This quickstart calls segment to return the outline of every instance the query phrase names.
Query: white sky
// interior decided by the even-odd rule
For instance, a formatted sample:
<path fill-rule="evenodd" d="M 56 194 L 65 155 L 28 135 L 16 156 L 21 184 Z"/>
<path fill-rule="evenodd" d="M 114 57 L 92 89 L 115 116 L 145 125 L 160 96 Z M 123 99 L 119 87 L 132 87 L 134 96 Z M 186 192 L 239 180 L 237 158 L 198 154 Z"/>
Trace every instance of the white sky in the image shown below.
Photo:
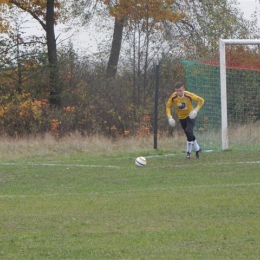
<path fill-rule="evenodd" d="M 239 4 L 240 9 L 244 12 L 245 16 L 245 17 L 249 19 L 252 14 L 253 14 L 256 9 L 260 10 L 260 5 L 258 0 L 237 0 L 237 1 Z"/>

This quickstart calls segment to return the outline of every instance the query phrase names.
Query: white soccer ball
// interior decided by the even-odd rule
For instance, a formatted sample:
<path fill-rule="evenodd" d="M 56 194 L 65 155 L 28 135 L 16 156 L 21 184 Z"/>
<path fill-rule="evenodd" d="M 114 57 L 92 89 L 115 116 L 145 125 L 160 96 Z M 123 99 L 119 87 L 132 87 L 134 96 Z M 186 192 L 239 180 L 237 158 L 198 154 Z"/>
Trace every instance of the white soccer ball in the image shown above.
<path fill-rule="evenodd" d="M 146 166 L 147 162 L 145 157 L 141 156 L 139 158 L 138 156 L 135 160 L 135 164 L 138 166 L 142 167 Z"/>

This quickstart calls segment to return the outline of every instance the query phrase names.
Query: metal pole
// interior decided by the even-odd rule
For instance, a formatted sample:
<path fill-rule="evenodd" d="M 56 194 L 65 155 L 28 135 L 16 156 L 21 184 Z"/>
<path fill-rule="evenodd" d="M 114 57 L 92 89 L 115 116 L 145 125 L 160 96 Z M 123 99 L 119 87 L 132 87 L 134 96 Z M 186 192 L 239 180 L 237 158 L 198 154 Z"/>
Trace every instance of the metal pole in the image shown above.
<path fill-rule="evenodd" d="M 227 116 L 227 102 L 226 73 L 226 63 L 225 48 L 225 44 L 220 38 L 219 42 L 220 58 L 220 75 L 221 95 L 221 124 L 222 128 L 221 132 L 222 136 L 222 150 L 224 150 L 228 149 L 228 135 Z"/>
<path fill-rule="evenodd" d="M 228 141 L 228 129 L 227 108 L 227 92 L 226 71 L 226 56 L 225 45 L 260 45 L 260 39 L 219 39 L 220 64 L 220 74 L 221 96 L 221 123 L 222 127 L 221 131 L 222 137 L 222 150 L 227 150 L 229 146 Z"/>
<path fill-rule="evenodd" d="M 155 72 L 154 83 L 154 149 L 157 149 L 157 131 L 158 107 L 158 96 L 159 78 L 159 60 L 158 58 L 154 67 Z"/>

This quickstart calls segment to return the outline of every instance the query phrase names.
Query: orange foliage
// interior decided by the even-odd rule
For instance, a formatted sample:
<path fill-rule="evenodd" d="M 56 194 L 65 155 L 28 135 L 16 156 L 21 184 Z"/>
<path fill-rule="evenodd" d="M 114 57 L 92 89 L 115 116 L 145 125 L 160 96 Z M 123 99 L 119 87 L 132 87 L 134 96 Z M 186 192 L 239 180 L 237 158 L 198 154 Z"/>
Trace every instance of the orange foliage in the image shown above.
<path fill-rule="evenodd" d="M 124 130 L 124 136 L 129 136 L 130 135 L 130 131 L 128 130 Z"/>
<path fill-rule="evenodd" d="M 5 19 L 3 15 L 1 15 L 0 18 L 0 33 L 2 33 L 6 32 L 9 28 L 9 21 Z M 2 14 L 6 12 L 8 8 L 11 4 L 10 5 L 9 0 L 0 0 L 0 13 Z"/>
<path fill-rule="evenodd" d="M 34 100 L 30 98 L 29 93 L 28 95 L 28 99 L 27 99 L 19 104 L 19 116 L 22 117 L 27 117 L 31 114 L 35 117 L 33 118 L 38 118 L 41 116 L 42 112 L 41 108 L 46 105 L 47 105 L 46 99 L 40 100 Z"/>
<path fill-rule="evenodd" d="M 260 52 L 258 49 L 258 47 L 254 47 L 229 45 L 230 46 L 226 46 L 226 67 L 229 68 L 240 69 L 253 70 L 260 71 Z M 203 59 L 199 60 L 199 63 L 215 66 L 219 66 L 219 52 L 215 52 L 210 56 Z"/>
<path fill-rule="evenodd" d="M 153 24 L 163 21 L 175 22 L 185 17 L 185 14 L 174 11 L 172 11 L 170 7 L 174 4 L 175 0 L 121 0 L 113 4 L 113 1 L 109 0 L 104 0 L 104 4 L 109 5 L 110 7 L 110 12 L 112 16 L 119 20 L 127 18 L 131 22 L 144 20 L 151 19 L 150 23 Z M 146 24 L 146 26 L 148 25 L 150 24 Z"/>
<path fill-rule="evenodd" d="M 52 119 L 51 122 L 51 131 L 56 132 L 57 131 L 59 127 L 59 123 L 58 119 Z"/>
<path fill-rule="evenodd" d="M 144 122 L 150 122 L 150 116 L 146 115 L 145 115 L 142 120 Z"/>
<path fill-rule="evenodd" d="M 228 68 L 240 68 L 250 70 L 260 70 L 260 54 L 258 48 L 256 49 L 251 48 L 244 46 L 239 46 L 234 48 L 227 48 L 226 59 Z"/>
<path fill-rule="evenodd" d="M 142 117 L 142 119 L 139 125 L 139 126 L 136 131 L 136 136 L 141 137 L 145 137 L 150 135 L 151 128 L 151 124 L 150 120 L 151 122 L 150 116 L 146 115 Z"/>
<path fill-rule="evenodd" d="M 63 108 L 65 111 L 70 112 L 75 112 L 76 108 L 75 110 L 75 106 L 67 106 Z"/>
<path fill-rule="evenodd" d="M 4 116 L 5 113 L 8 113 L 14 109 L 18 110 L 18 115 L 23 118 L 25 117 L 32 116 L 36 119 L 40 117 L 42 113 L 42 108 L 49 102 L 46 99 L 38 100 L 33 99 L 30 94 L 26 92 L 21 92 L 23 93 L 19 94 L 15 92 L 13 95 L 10 92 L 8 95 L 4 96 L 1 97 L 1 101 L 2 105 L 0 107 L 0 117 Z"/>

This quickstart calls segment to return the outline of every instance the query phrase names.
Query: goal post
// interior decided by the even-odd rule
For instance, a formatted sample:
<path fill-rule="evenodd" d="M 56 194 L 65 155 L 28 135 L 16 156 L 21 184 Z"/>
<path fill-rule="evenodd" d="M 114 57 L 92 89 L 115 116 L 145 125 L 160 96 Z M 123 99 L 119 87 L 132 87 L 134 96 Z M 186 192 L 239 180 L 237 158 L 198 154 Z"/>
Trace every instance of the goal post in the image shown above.
<path fill-rule="evenodd" d="M 202 58 L 191 60 L 180 60 L 180 63 L 185 73 L 185 85 L 188 91 L 192 92 L 204 97 L 205 101 L 203 107 L 198 115 L 195 130 L 201 141 L 202 145 L 205 150 L 226 150 L 230 148 L 246 149 L 260 146 L 260 65 L 259 61 L 260 57 L 260 39 L 219 39 L 219 49 Z"/>
<path fill-rule="evenodd" d="M 221 102 L 221 130 L 222 146 L 222 150 L 227 150 L 229 146 L 228 145 L 228 127 L 227 106 L 227 97 L 226 66 L 226 45 L 260 45 L 260 39 L 219 39 L 219 56 L 220 76 L 220 80 Z"/>

